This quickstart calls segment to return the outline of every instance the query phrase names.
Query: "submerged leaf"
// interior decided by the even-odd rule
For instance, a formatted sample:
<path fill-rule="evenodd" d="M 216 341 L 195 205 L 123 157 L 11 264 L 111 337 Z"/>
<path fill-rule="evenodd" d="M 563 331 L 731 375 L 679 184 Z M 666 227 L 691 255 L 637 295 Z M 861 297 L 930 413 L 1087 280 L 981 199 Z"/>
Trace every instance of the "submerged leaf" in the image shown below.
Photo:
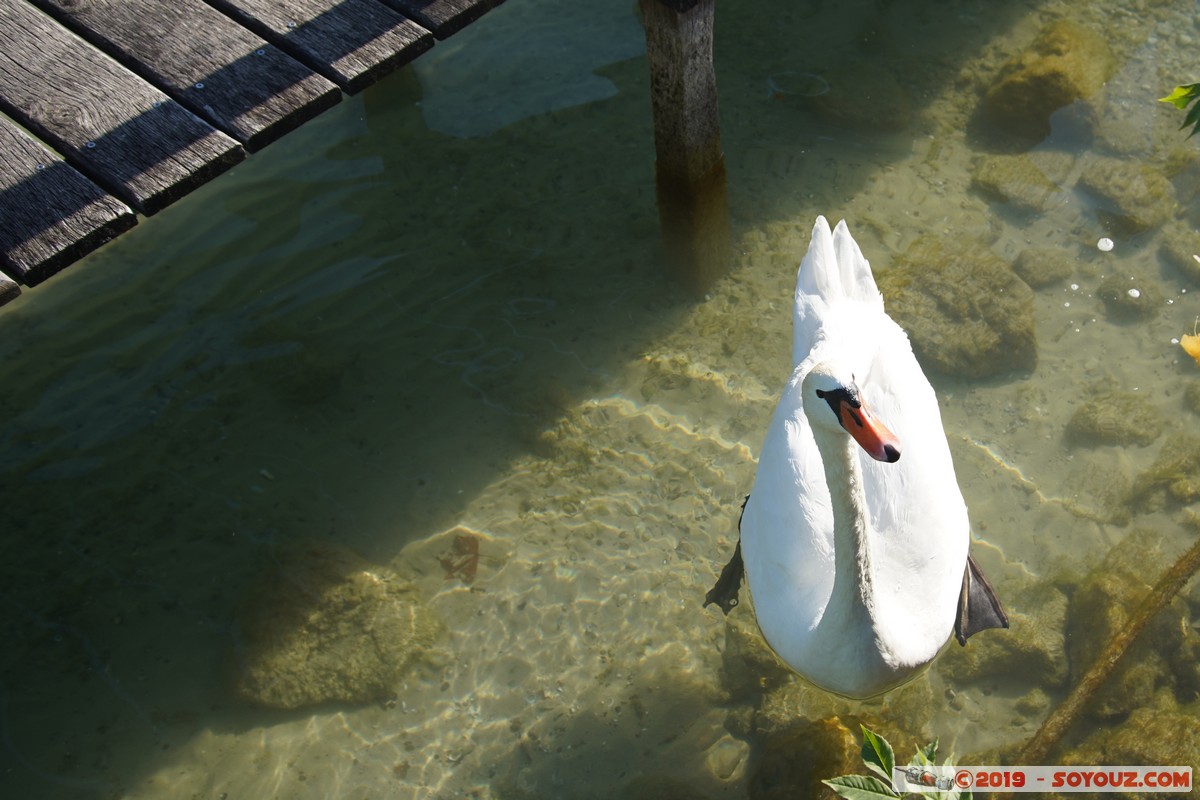
<path fill-rule="evenodd" d="M 901 797 L 889 785 L 884 783 L 874 776 L 850 775 L 822 781 L 825 785 L 829 786 L 836 794 L 848 800 L 879 800 L 879 798 L 896 798 Z"/>

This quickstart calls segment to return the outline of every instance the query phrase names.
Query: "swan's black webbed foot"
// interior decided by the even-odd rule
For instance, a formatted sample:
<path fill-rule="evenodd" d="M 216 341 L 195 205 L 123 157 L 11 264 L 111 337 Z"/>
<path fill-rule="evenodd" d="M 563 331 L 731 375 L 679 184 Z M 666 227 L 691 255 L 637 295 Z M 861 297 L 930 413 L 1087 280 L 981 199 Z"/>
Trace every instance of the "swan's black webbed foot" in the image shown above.
<path fill-rule="evenodd" d="M 708 591 L 705 598 L 704 607 L 714 603 L 718 605 L 727 616 L 739 603 L 738 595 L 744 572 L 744 567 L 742 559 L 739 540 L 731 559 L 723 568 L 713 588 Z"/>
<path fill-rule="evenodd" d="M 703 607 L 716 603 L 727 616 L 739 603 L 738 595 L 744 574 L 744 566 L 742 558 L 739 539 L 732 557 L 729 562 L 725 565 L 712 589 L 707 592 Z M 742 516 L 749 497 L 742 503 Z M 741 516 L 739 516 L 738 528 L 740 535 Z"/>
<path fill-rule="evenodd" d="M 969 552 L 967 561 L 954 628 L 955 636 L 960 645 L 965 645 L 969 637 L 983 630 L 994 628 L 1009 628 L 1009 622 L 1006 614 L 993 589 L 974 561 Z"/>

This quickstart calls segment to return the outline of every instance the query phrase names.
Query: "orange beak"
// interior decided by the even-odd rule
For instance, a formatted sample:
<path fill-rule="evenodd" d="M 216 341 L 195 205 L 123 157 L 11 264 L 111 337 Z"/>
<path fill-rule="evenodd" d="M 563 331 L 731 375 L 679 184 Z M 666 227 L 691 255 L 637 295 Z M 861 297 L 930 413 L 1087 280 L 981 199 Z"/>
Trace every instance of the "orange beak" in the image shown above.
<path fill-rule="evenodd" d="M 900 457 L 899 441 L 892 432 L 870 413 L 866 405 L 860 402 L 857 408 L 844 399 L 839 405 L 838 416 L 841 425 L 870 456 L 876 460 L 891 463 L 898 461 Z"/>

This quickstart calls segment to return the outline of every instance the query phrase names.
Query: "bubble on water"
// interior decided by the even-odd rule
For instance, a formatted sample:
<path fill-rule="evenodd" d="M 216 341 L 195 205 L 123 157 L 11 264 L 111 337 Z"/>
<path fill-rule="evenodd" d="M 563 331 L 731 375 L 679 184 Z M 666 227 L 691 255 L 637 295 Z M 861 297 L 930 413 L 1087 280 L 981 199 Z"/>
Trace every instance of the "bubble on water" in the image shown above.
<path fill-rule="evenodd" d="M 1111 251 L 1114 247 L 1114 243 L 1110 238 L 1105 237 L 1098 239 L 1097 245 L 1098 249 L 1104 252 Z"/>
<path fill-rule="evenodd" d="M 1127 293 L 1130 297 L 1135 299 L 1139 298 L 1141 294 L 1139 290 L 1135 288 L 1130 288 Z"/>
<path fill-rule="evenodd" d="M 1073 291 L 1078 291 L 1079 289 L 1079 285 L 1075 283 L 1071 283 L 1069 288 Z"/>

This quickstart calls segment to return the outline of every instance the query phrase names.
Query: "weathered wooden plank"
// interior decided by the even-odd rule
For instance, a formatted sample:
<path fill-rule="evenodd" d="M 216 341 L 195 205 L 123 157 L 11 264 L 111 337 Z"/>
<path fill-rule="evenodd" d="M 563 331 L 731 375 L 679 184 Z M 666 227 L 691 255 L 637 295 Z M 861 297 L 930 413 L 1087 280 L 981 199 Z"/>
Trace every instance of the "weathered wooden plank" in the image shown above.
<path fill-rule="evenodd" d="M 444 39 L 461 29 L 504 1 L 505 0 L 383 0 L 387 3 L 434 33 L 438 39 Z"/>
<path fill-rule="evenodd" d="M 236 138 L 251 151 L 261 148 L 340 101 L 341 93 L 336 86 L 200 0 L 43 0 L 31 1 L 210 123 Z"/>
<path fill-rule="evenodd" d="M 256 0 L 206 0 L 211 4 L 328 77 L 349 93 L 357 92 L 420 55 L 432 46 L 434 39 L 428 31 L 375 0 Z"/>
<path fill-rule="evenodd" d="M 3 305 L 18 297 L 21 291 L 19 285 L 4 275 L 0 275 L 0 305 Z"/>
<path fill-rule="evenodd" d="M 136 216 L 128 206 L 105 192 L 67 164 L 61 157 L 30 136 L 6 117 L 0 116 L 0 225 L 0 269 L 29 287 L 39 283 L 136 224 Z"/>
<path fill-rule="evenodd" d="M 243 159 L 245 151 L 232 139 L 213 129 L 186 109 L 61 26 L 43 12 L 21 0 L 0 0 L 0 109 L 52 145 L 89 177 L 145 214 L 152 214 Z"/>

